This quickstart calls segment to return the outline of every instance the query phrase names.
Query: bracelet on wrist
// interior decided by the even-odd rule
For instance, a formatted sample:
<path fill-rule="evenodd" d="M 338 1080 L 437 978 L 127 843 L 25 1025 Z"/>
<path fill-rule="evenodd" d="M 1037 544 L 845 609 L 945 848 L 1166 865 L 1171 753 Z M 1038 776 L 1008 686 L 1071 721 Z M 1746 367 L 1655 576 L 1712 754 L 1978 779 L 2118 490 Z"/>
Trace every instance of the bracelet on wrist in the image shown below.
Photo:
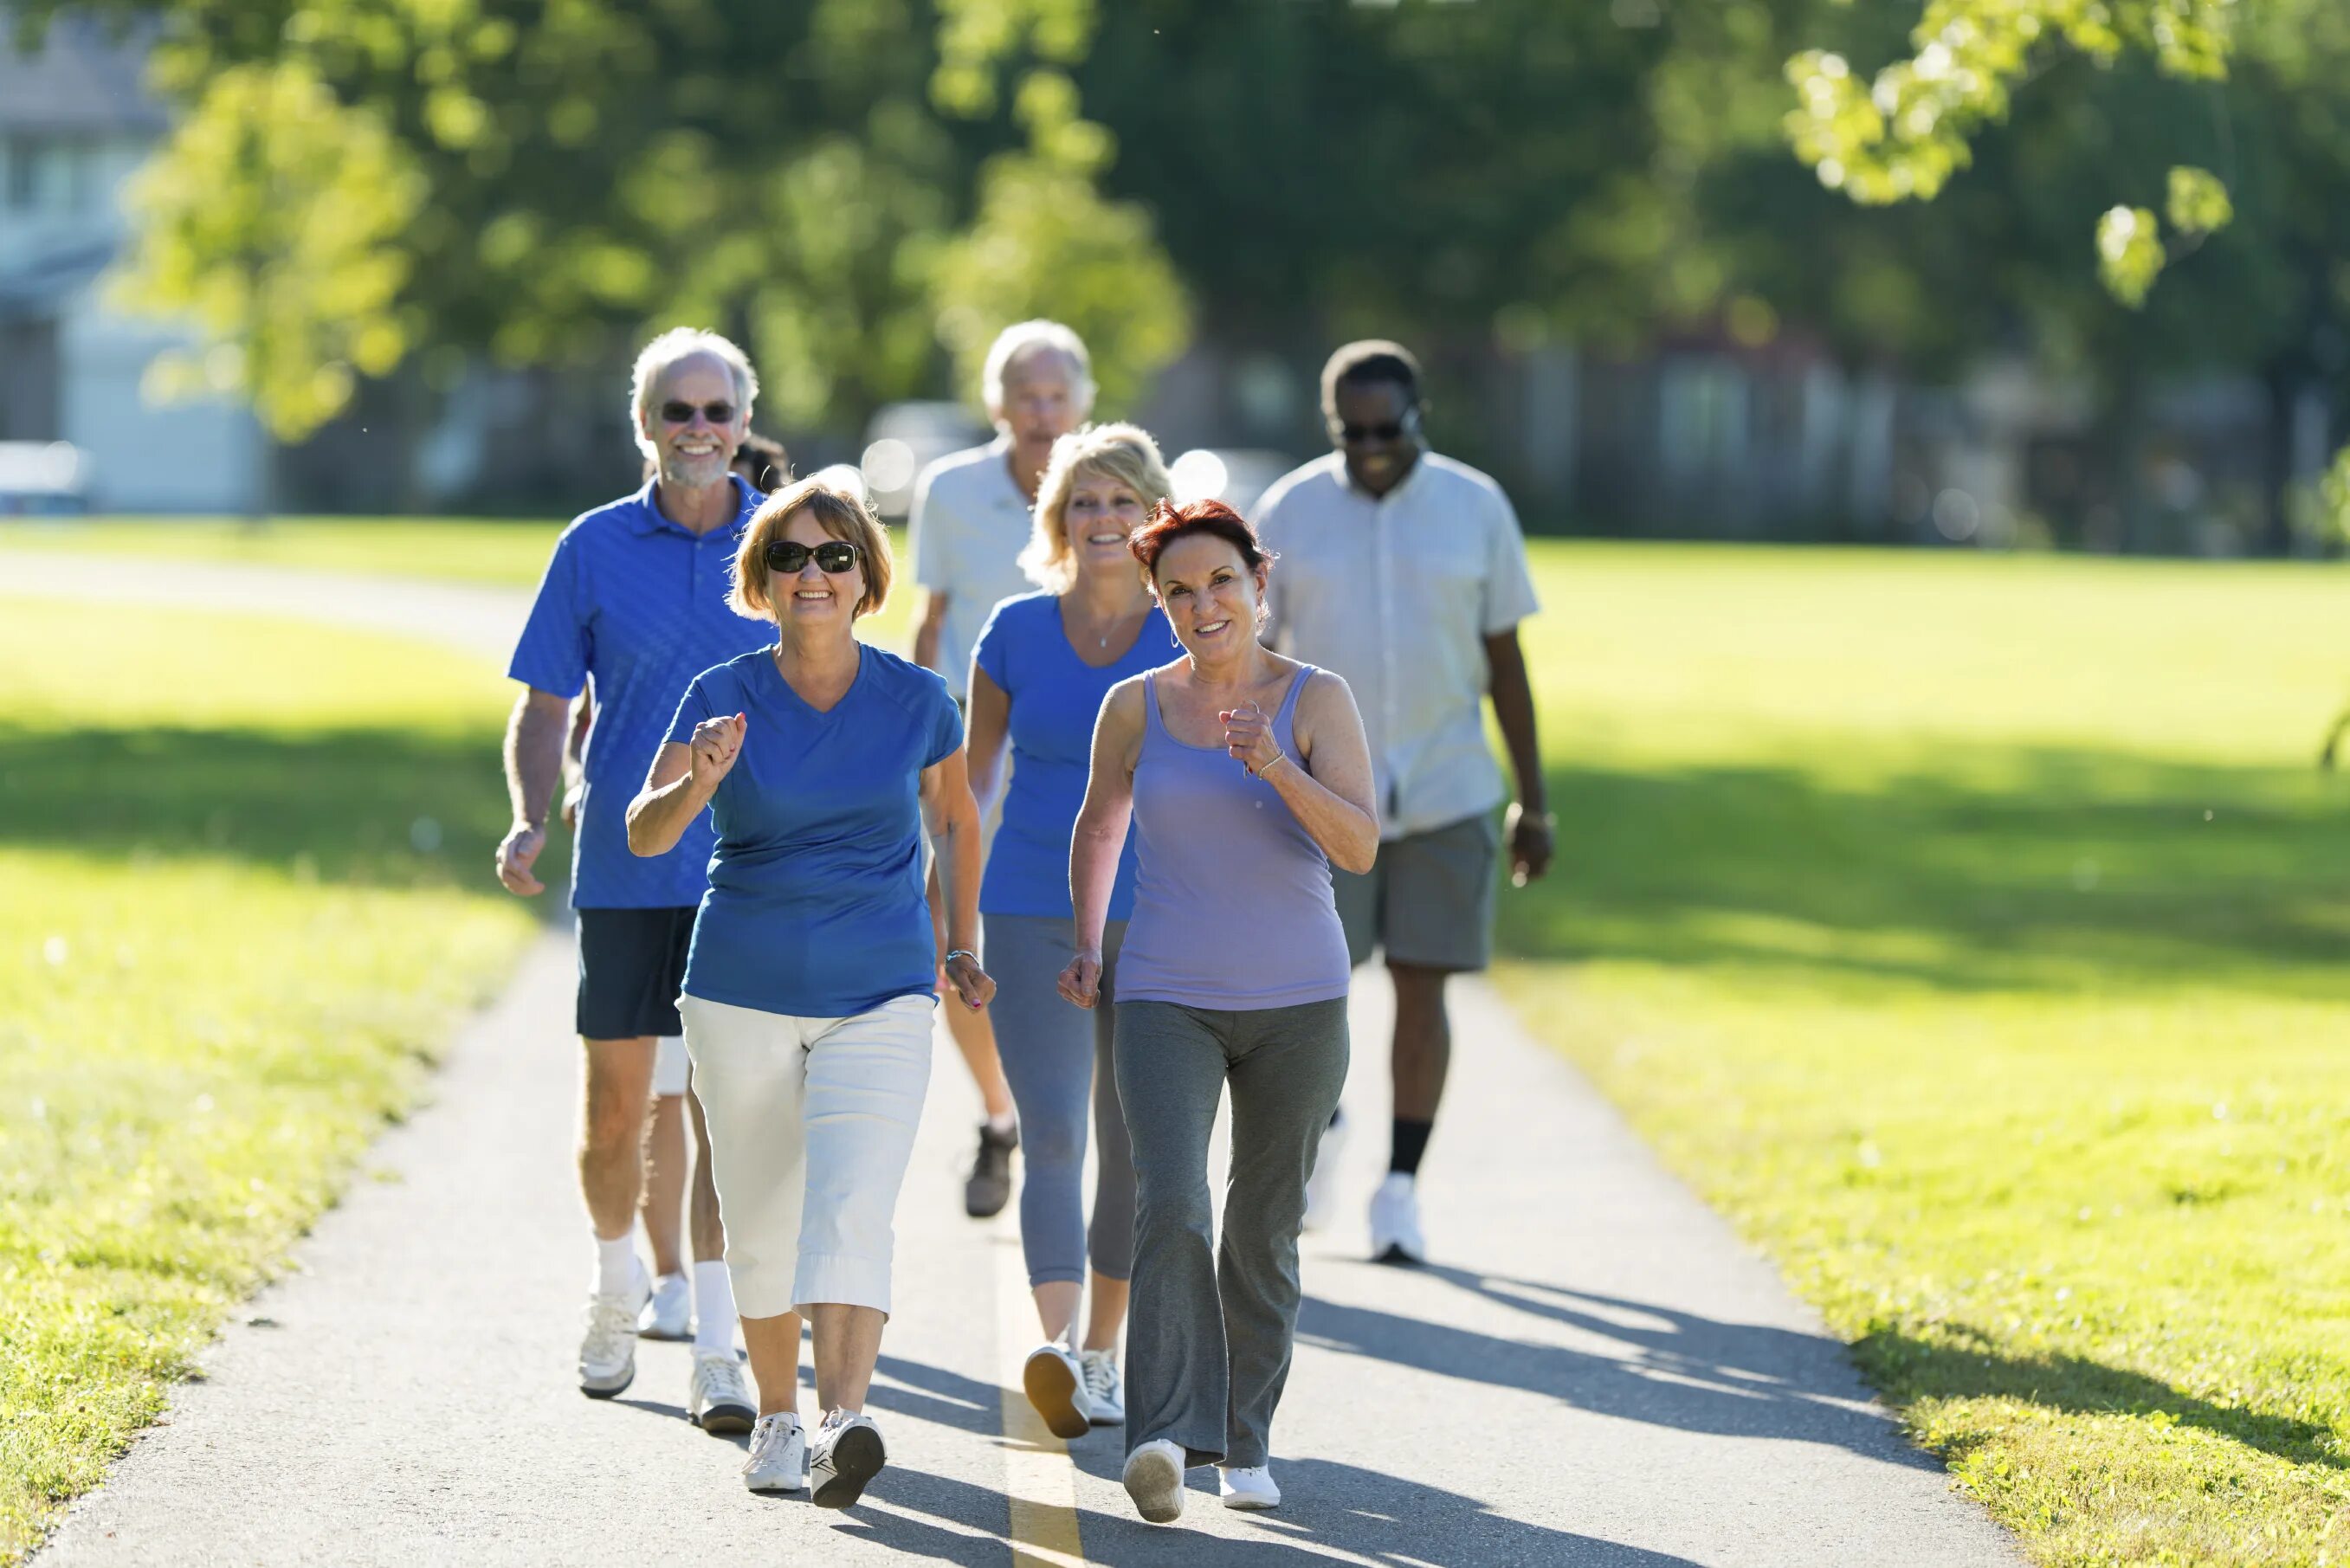
<path fill-rule="evenodd" d="M 969 959 L 976 962 L 976 954 L 970 950 L 958 948 L 950 951 L 942 961 L 942 964 L 950 964 L 958 958 Z"/>
<path fill-rule="evenodd" d="M 1293 762 L 1285 751 L 1277 751 L 1276 757 L 1274 763 L 1266 765 L 1257 771 L 1257 776 L 1261 779 L 1268 777 L 1273 771 L 1279 766 Z"/>

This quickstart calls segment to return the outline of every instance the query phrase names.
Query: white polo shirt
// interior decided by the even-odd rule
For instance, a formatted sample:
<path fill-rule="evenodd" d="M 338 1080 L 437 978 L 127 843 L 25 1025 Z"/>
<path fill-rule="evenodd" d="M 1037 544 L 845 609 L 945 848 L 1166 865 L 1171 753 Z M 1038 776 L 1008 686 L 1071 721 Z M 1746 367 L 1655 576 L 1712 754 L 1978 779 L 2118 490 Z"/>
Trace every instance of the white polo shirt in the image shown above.
<path fill-rule="evenodd" d="M 1279 555 L 1269 586 L 1274 647 L 1291 657 L 1333 670 L 1347 681 L 1366 722 L 1385 840 L 1424 832 L 1487 812 L 1507 797 L 1506 784 L 1487 742 L 1481 705 L 1490 681 L 1483 639 L 1507 631 L 1538 609 L 1518 521 L 1505 495 L 1489 476 L 1450 459 L 1428 452 L 1387 496 L 1375 498 L 1353 484 L 1336 452 L 1284 476 L 1260 500 L 1254 520 L 1264 542 Z"/>
<path fill-rule="evenodd" d="M 909 517 L 909 545 L 913 579 L 925 589 L 950 597 L 939 649 L 940 671 L 958 699 L 967 698 L 971 658 L 980 633 L 999 601 L 1036 589 L 1016 564 L 1033 529 L 1032 506 L 1011 478 L 1008 437 L 936 460 L 919 477 Z"/>

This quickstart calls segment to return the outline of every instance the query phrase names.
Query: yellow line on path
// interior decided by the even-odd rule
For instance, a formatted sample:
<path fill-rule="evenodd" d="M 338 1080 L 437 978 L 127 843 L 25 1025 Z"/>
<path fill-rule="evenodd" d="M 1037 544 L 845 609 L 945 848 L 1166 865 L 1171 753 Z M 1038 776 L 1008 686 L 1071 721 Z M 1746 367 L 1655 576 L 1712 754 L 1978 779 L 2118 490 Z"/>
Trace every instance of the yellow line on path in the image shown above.
<path fill-rule="evenodd" d="M 994 1376 L 1009 1379 L 1002 1386 L 1002 1426 L 1014 1568 L 1087 1568 L 1079 1534 L 1074 1465 L 1064 1442 L 1051 1434 L 1017 1385 L 1016 1368 L 1035 1343 L 1035 1312 L 1021 1247 L 1008 1226 L 993 1235 L 997 1288 Z"/>

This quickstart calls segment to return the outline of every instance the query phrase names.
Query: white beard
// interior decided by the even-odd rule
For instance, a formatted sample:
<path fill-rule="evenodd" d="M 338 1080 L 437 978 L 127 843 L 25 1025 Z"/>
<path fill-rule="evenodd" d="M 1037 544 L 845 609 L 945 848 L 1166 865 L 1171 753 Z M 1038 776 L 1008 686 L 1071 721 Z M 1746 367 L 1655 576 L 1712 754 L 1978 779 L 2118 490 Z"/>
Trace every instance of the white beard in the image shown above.
<path fill-rule="evenodd" d="M 731 453 L 717 452 L 705 454 L 683 454 L 670 449 L 661 449 L 658 458 L 660 478 L 665 484 L 682 489 L 702 489 L 716 484 L 727 475 L 731 462 Z"/>

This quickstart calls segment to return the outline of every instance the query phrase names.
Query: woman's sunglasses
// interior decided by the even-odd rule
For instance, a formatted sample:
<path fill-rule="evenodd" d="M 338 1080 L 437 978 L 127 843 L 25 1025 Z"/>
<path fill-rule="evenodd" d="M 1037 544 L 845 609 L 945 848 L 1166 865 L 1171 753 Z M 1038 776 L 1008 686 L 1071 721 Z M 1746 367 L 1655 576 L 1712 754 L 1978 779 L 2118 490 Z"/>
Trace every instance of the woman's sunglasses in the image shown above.
<path fill-rule="evenodd" d="M 795 541 L 775 541 L 766 545 L 764 557 L 769 571 L 789 576 L 799 575 L 812 556 L 821 571 L 831 575 L 846 574 L 856 567 L 858 558 L 858 546 L 847 541 L 830 540 L 812 547 Z"/>
<path fill-rule="evenodd" d="M 660 411 L 662 418 L 669 424 L 682 425 L 691 423 L 698 406 L 689 401 L 673 400 L 662 403 Z M 712 426 L 723 426 L 732 422 L 737 410 L 730 401 L 719 400 L 699 405 L 699 410 Z"/>

